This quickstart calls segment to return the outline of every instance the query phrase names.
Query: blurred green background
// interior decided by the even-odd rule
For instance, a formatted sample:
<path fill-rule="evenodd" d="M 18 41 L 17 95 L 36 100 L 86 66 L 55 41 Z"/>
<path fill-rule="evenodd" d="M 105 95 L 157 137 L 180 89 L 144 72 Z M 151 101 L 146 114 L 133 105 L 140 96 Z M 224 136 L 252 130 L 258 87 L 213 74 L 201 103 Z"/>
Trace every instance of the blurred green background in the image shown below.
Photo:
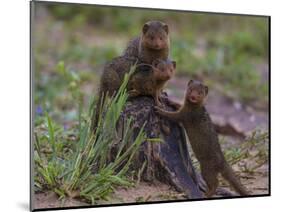
<path fill-rule="evenodd" d="M 198 78 L 207 82 L 211 89 L 218 90 L 227 96 L 247 104 L 255 104 L 267 109 L 268 99 L 268 18 L 264 17 L 227 15 L 173 11 L 107 7 L 88 5 L 45 3 L 35 3 L 35 21 L 33 31 L 33 38 L 35 73 L 35 90 L 36 124 L 41 124 L 40 115 L 45 109 L 54 118 L 63 123 L 68 129 L 77 117 L 77 102 L 73 101 L 78 92 L 83 94 L 83 104 L 89 103 L 89 98 L 96 93 L 103 64 L 123 52 L 129 40 L 139 35 L 143 24 L 150 20 L 160 20 L 167 23 L 170 27 L 171 49 L 171 58 L 177 62 L 177 70 L 175 78 Z M 65 73 L 63 69 L 67 70 L 67 76 Z"/>

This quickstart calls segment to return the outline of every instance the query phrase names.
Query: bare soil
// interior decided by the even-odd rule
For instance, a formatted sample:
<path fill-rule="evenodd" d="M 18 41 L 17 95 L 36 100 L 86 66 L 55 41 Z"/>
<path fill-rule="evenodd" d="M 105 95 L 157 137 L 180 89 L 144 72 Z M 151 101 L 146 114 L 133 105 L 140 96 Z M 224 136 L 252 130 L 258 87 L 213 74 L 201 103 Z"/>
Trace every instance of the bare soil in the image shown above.
<path fill-rule="evenodd" d="M 106 204 L 134 203 L 143 202 L 168 201 L 179 200 L 185 200 L 186 198 L 183 193 L 179 193 L 172 187 L 163 183 L 159 182 L 152 183 L 144 182 L 140 182 L 136 187 L 128 188 L 119 188 L 112 194 L 111 198 L 107 201 L 103 200 L 98 202 L 99 205 Z M 34 204 L 35 208 L 52 208 L 80 206 L 86 206 L 90 204 L 84 202 L 76 199 L 67 198 L 63 201 L 59 200 L 56 194 L 52 192 L 47 192 L 45 193 L 39 193 L 35 194 L 35 199 Z M 252 175 L 243 176 L 243 173 L 240 179 L 245 186 L 250 190 L 252 195 L 264 195 L 268 194 L 268 167 L 269 166 L 265 165 Z M 220 187 L 230 190 L 227 184 L 222 183 Z"/>

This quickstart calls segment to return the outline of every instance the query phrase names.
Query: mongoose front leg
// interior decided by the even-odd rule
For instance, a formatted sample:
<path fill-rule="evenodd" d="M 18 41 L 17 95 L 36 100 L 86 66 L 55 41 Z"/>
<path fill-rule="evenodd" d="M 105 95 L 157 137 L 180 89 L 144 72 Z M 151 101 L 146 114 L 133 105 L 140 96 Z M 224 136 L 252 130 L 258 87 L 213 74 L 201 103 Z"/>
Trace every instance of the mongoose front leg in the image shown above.
<path fill-rule="evenodd" d="M 159 95 L 160 96 L 158 91 L 156 91 L 156 92 L 153 97 L 154 97 L 155 102 L 156 106 L 160 107 L 162 104 L 160 101 Z"/>
<path fill-rule="evenodd" d="M 178 121 L 180 120 L 180 116 L 178 112 L 174 112 L 166 111 L 162 109 L 159 107 L 155 106 L 154 109 L 155 107 L 155 112 L 163 117 L 164 117 L 170 120 L 174 121 Z"/>
<path fill-rule="evenodd" d="M 172 107 L 173 107 L 177 110 L 181 108 L 183 106 L 179 103 L 174 101 L 167 98 L 168 104 Z"/>

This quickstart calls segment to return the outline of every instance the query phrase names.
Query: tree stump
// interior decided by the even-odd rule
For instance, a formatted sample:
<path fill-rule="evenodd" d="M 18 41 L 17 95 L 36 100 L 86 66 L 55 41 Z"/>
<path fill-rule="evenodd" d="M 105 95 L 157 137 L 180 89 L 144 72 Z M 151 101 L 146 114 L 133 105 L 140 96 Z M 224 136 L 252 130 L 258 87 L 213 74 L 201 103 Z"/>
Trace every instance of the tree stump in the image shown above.
<path fill-rule="evenodd" d="M 146 96 L 139 96 L 129 100 L 126 105 L 119 120 L 119 126 L 123 126 L 123 122 L 130 117 L 133 119 L 134 138 L 136 137 L 144 123 L 146 123 L 144 130 L 148 138 L 161 138 L 164 142 L 143 142 L 139 151 L 133 162 L 132 167 L 135 169 L 140 169 L 146 160 L 146 167 L 142 175 L 142 179 L 146 181 L 152 181 L 156 179 L 174 186 L 177 191 L 186 193 L 188 199 L 196 199 L 204 197 L 199 185 L 200 178 L 195 171 L 190 158 L 187 145 L 187 141 L 185 133 L 182 127 L 176 123 L 164 119 L 158 116 L 154 111 L 154 106 L 155 104 L 153 98 Z M 169 106 L 163 94 L 161 97 L 161 101 L 166 110 L 176 110 Z M 170 133 L 165 132 L 163 129 L 168 127 Z M 118 134 L 123 130 L 118 126 Z"/>

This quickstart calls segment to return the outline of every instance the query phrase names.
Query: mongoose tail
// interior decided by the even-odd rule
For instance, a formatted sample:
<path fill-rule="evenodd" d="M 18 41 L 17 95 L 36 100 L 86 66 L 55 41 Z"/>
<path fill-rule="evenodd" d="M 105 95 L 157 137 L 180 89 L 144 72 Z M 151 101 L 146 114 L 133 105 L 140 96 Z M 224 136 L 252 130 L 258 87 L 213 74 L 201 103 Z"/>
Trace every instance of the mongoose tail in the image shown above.
<path fill-rule="evenodd" d="M 226 179 L 235 190 L 237 192 L 242 196 L 248 196 L 249 194 L 245 187 L 241 184 L 238 178 L 236 177 L 234 172 L 232 168 L 226 163 L 224 163 L 224 166 L 222 172 L 221 170 L 221 175 Z"/>

